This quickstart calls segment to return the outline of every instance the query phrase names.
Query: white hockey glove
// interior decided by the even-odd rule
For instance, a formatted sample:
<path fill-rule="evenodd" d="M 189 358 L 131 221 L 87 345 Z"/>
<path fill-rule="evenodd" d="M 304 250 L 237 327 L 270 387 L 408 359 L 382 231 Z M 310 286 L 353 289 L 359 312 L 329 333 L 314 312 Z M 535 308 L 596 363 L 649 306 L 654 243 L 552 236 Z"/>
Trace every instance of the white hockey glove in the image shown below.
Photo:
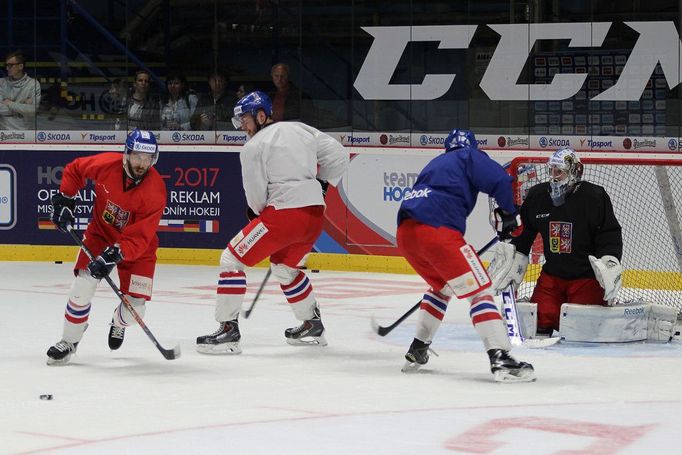
<path fill-rule="evenodd" d="M 517 251 L 514 245 L 508 243 L 498 242 L 494 249 L 494 256 L 488 267 L 488 273 L 492 281 L 491 288 L 495 294 L 498 294 L 504 289 L 513 282 L 517 286 L 521 283 L 525 274 L 529 261 L 528 256 Z"/>
<path fill-rule="evenodd" d="M 618 259 L 614 256 L 606 255 L 598 259 L 595 256 L 589 255 L 588 258 L 595 274 L 596 279 L 604 290 L 604 300 L 613 304 L 622 285 L 622 276 L 623 268 Z"/>

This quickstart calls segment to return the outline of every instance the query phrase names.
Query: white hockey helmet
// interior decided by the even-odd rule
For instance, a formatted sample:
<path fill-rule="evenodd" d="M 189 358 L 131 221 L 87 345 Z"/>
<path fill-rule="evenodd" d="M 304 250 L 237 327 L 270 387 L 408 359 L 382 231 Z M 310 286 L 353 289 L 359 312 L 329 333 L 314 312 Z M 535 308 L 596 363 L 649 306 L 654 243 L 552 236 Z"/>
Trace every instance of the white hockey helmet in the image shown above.
<path fill-rule="evenodd" d="M 570 147 L 562 147 L 552 154 L 548 161 L 548 170 L 550 178 L 550 193 L 554 206 L 559 206 L 563 204 L 567 195 L 573 192 L 577 185 L 581 180 L 583 172 L 583 166 L 575 150 Z"/>

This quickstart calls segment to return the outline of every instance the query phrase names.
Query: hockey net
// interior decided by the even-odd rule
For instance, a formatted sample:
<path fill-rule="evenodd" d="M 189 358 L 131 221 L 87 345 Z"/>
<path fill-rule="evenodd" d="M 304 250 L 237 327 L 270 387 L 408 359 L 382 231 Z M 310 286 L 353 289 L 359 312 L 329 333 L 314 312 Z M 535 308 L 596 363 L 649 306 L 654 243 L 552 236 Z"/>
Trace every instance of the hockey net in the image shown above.
<path fill-rule="evenodd" d="M 583 180 L 605 187 L 612 201 L 615 214 L 622 228 L 623 242 L 623 286 L 618 295 L 618 302 L 638 300 L 661 304 L 677 308 L 679 318 L 682 313 L 682 238 L 680 222 L 682 218 L 682 160 L 646 160 L 615 158 L 580 158 L 584 165 Z M 507 170 L 514 178 L 514 202 L 520 205 L 531 186 L 548 180 L 547 158 L 537 157 L 520 157 L 513 160 Z M 544 260 L 542 242 L 538 234 L 531 250 L 529 269 L 519 290 L 519 297 L 530 297 Z"/>

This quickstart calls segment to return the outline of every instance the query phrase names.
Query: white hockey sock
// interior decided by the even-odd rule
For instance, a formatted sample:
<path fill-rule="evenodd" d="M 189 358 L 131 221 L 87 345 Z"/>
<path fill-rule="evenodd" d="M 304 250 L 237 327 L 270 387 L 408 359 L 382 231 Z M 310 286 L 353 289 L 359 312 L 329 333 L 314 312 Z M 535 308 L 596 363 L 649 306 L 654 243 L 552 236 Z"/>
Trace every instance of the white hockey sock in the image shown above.
<path fill-rule="evenodd" d="M 87 327 L 87 323 L 91 306 L 89 303 L 84 306 L 76 306 L 70 299 L 66 307 L 63 328 L 63 340 L 73 343 L 80 342 Z"/>
<path fill-rule="evenodd" d="M 292 309 L 297 319 L 302 321 L 314 318 L 314 309 L 317 305 L 311 282 L 303 272 L 299 271 L 295 278 L 288 284 L 280 284 L 281 289 Z"/>
<path fill-rule="evenodd" d="M 130 325 L 137 324 L 133 316 L 126 306 L 121 302 L 114 311 L 113 320 L 114 325 L 120 327 L 126 327 Z M 140 317 L 143 318 L 146 310 L 145 299 L 127 296 L 128 300 Z"/>
<path fill-rule="evenodd" d="M 220 273 L 220 277 L 218 282 L 215 313 L 215 318 L 217 322 L 229 321 L 237 318 L 239 314 L 246 290 L 246 274 L 242 271 L 225 271 Z"/>
<path fill-rule="evenodd" d="M 95 292 L 99 280 L 94 279 L 87 273 L 83 271 L 79 271 L 72 283 L 69 293 L 69 299 L 67 303 L 64 316 L 63 333 L 63 339 L 68 342 L 75 343 L 80 341 L 87 327 L 87 323 L 91 307 L 91 299 Z"/>
<path fill-rule="evenodd" d="M 470 304 L 470 315 L 473 325 L 483 342 L 486 350 L 495 349 L 502 349 L 508 351 L 511 349 L 511 345 L 504 322 L 491 294 L 486 293 L 478 294 L 469 298 Z"/>
<path fill-rule="evenodd" d="M 424 295 L 421 302 L 415 337 L 423 342 L 430 343 L 435 335 L 444 317 L 450 297 L 430 289 Z"/>

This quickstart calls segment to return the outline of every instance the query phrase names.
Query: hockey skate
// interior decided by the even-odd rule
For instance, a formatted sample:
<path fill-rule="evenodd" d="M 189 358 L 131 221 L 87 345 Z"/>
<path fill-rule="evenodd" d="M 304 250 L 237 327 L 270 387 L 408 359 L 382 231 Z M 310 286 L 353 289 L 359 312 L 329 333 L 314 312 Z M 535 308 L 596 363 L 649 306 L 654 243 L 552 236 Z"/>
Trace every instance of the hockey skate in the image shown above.
<path fill-rule="evenodd" d="M 47 350 L 47 365 L 61 365 L 65 364 L 69 361 L 71 357 L 77 350 L 78 342 L 73 343 L 61 340 Z"/>
<path fill-rule="evenodd" d="M 125 327 L 119 327 L 115 325 L 112 319 L 108 336 L 108 345 L 111 350 L 116 350 L 120 348 L 124 340 L 125 331 Z"/>
<path fill-rule="evenodd" d="M 513 358 L 507 351 L 500 349 L 492 349 L 487 351 L 490 360 L 491 368 L 495 381 L 500 382 L 530 382 L 536 379 L 532 365 L 525 362 L 520 362 Z"/>
<path fill-rule="evenodd" d="M 401 370 L 404 373 L 414 373 L 429 361 L 429 347 L 431 343 L 426 343 L 416 338 L 415 337 L 405 356 L 406 361 Z"/>
<path fill-rule="evenodd" d="M 291 345 L 299 345 L 297 346 L 307 345 L 326 346 L 327 342 L 324 336 L 325 329 L 321 321 L 319 308 L 315 306 L 313 318 L 305 321 L 300 326 L 293 328 L 289 328 L 285 330 L 285 335 L 287 343 Z"/>
<path fill-rule="evenodd" d="M 237 319 L 221 322 L 219 327 L 214 333 L 207 335 L 198 337 L 196 341 L 196 349 L 199 353 L 208 354 L 220 354 L 234 355 L 242 352 L 239 342 L 241 337 Z"/>

